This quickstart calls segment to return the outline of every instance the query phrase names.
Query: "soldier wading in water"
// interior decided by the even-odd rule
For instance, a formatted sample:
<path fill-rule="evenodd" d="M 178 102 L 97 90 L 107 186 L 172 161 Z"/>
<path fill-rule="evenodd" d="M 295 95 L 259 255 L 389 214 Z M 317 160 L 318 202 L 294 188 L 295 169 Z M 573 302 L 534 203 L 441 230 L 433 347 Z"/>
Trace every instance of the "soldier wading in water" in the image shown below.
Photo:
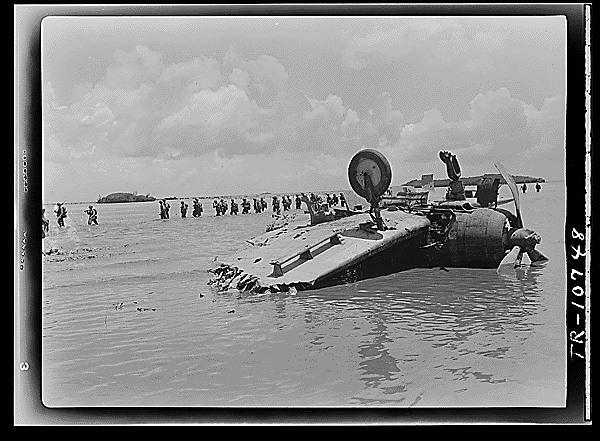
<path fill-rule="evenodd" d="M 65 227 L 64 220 L 67 216 L 67 210 L 63 203 L 59 203 L 58 202 L 57 207 L 54 211 L 57 217 L 57 223 L 59 227 Z"/>
<path fill-rule="evenodd" d="M 98 225 L 97 216 L 97 210 L 91 205 L 89 205 L 88 210 L 84 210 L 84 211 L 88 216 L 88 222 L 87 220 L 88 225 Z"/>

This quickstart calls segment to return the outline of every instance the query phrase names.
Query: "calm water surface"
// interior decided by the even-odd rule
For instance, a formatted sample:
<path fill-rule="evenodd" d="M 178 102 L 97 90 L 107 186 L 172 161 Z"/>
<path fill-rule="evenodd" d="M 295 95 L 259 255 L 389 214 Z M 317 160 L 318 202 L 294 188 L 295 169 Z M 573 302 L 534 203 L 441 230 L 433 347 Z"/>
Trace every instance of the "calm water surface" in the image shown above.
<path fill-rule="evenodd" d="M 494 270 L 418 269 L 353 284 L 297 293 L 256 295 L 213 292 L 207 283 L 213 258 L 234 252 L 246 239 L 262 233 L 271 220 L 270 213 L 217 217 L 206 199 L 203 218 L 180 218 L 177 201 L 171 201 L 171 220 L 159 220 L 157 202 L 98 205 L 100 226 L 87 227 L 86 204 L 68 204 L 67 228 L 60 230 L 51 216 L 51 233 L 43 248 L 58 247 L 64 254 L 43 257 L 43 399 L 46 406 L 403 406 L 563 406 L 565 397 L 565 335 L 564 183 L 547 183 L 539 194 L 529 189 L 522 200 L 524 224 L 543 236 L 539 249 L 551 259 L 543 268 L 522 267 L 510 276 L 498 276 Z M 443 189 L 438 189 L 433 199 L 443 197 Z M 46 213 L 52 216 L 53 206 L 46 205 Z M 509 195 L 504 185 L 500 196 Z"/>

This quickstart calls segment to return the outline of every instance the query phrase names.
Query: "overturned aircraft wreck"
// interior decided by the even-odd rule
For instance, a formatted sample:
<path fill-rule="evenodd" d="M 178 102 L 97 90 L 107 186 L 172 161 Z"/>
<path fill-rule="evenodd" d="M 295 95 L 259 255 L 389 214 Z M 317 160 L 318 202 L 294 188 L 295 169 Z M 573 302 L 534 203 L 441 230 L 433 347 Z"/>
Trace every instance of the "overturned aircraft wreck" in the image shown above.
<path fill-rule="evenodd" d="M 510 188 L 516 208 L 515 214 L 498 207 L 498 182 L 482 181 L 478 186 L 476 202 L 467 200 L 460 179 L 460 169 L 456 157 L 449 152 L 440 152 L 440 159 L 446 164 L 450 185 L 444 201 L 405 204 L 403 199 L 386 198 L 386 205 L 381 200 L 391 184 L 392 172 L 388 160 L 379 151 L 367 149 L 359 152 L 352 158 L 348 168 L 349 181 L 353 190 L 368 202 L 370 209 L 364 211 L 342 210 L 336 209 L 325 212 L 327 207 L 305 200 L 310 216 L 303 214 L 286 216 L 264 234 L 246 241 L 245 247 L 232 255 L 216 260 L 209 283 L 221 291 L 232 289 L 254 293 L 295 291 L 348 283 L 420 267 L 436 267 L 497 268 L 497 272 L 511 270 L 520 264 L 523 254 L 527 253 L 532 264 L 544 263 L 548 259 L 534 248 L 542 240 L 534 231 L 524 228 L 521 216 L 518 190 L 512 178 L 500 163 L 495 164 Z"/>

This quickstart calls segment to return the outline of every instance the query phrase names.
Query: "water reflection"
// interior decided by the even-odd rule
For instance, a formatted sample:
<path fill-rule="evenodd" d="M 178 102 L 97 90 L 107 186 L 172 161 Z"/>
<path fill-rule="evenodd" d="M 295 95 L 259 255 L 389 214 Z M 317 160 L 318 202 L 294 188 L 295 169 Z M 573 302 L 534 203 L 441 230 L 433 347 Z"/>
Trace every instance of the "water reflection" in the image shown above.
<path fill-rule="evenodd" d="M 494 270 L 454 269 L 447 273 L 436 270 L 416 270 L 342 286 L 300 293 L 294 301 L 301 301 L 307 331 L 315 334 L 311 341 L 318 346 L 331 334 L 333 323 L 351 318 L 360 328 L 360 341 L 356 342 L 360 379 L 368 389 L 379 389 L 382 394 L 396 393 L 401 394 L 409 388 L 410 383 L 404 379 L 403 369 L 421 358 L 454 380 L 463 380 L 468 377 L 479 382 L 493 384 L 506 382 L 507 378 L 492 371 L 481 359 L 498 360 L 513 356 L 510 352 L 518 352 L 518 342 L 527 340 L 536 324 L 535 315 L 545 307 L 540 301 L 541 288 L 537 282 L 542 269 L 533 267 L 521 267 L 508 276 L 498 276 Z M 277 302 L 277 311 L 282 311 L 282 302 Z M 454 366 L 457 362 L 472 365 Z M 477 365 L 485 365 L 489 372 Z"/>
<path fill-rule="evenodd" d="M 361 378 L 367 387 L 378 387 L 382 382 L 394 380 L 396 376 L 395 373 L 401 372 L 397 360 L 390 354 L 387 345 L 393 342 L 388 333 L 388 328 L 381 316 L 375 314 L 369 321 L 373 330 L 366 335 L 373 337 L 373 340 L 363 341 L 358 347 L 358 352 L 362 361 L 360 363 Z"/>

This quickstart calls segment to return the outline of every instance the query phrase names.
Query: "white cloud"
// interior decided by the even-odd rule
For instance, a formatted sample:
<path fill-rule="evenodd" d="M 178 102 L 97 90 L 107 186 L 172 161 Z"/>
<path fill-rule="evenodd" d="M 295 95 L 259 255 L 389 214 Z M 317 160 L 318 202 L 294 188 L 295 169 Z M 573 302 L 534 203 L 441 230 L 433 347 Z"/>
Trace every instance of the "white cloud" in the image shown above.
<path fill-rule="evenodd" d="M 362 69 L 382 63 L 387 64 L 399 62 L 422 63 L 426 65 L 461 62 L 461 70 L 475 72 L 490 70 L 492 63 L 492 54 L 503 48 L 507 37 L 499 28 L 476 29 L 471 26 L 467 27 L 453 19 L 447 18 L 433 18 L 416 20 L 406 19 L 404 23 L 399 23 L 392 29 L 380 30 L 353 36 L 342 52 L 342 60 L 347 67 L 354 69 Z"/>
<path fill-rule="evenodd" d="M 210 81 L 211 85 L 206 85 L 207 89 L 214 83 L 221 79 L 220 70 L 218 61 L 214 59 L 206 57 L 197 58 L 196 57 L 189 61 L 177 63 L 167 66 L 162 70 L 159 79 L 160 82 L 169 83 L 176 82 L 182 79 L 186 81 L 199 78 L 203 81 Z"/>
<path fill-rule="evenodd" d="M 175 145 L 184 150 L 192 152 L 197 149 L 204 151 L 209 147 L 224 145 L 239 141 L 243 147 L 244 140 L 257 132 L 261 110 L 254 102 L 250 100 L 245 91 L 234 85 L 222 86 L 216 91 L 204 90 L 192 95 L 184 107 L 162 119 L 155 130 L 160 141 L 166 145 Z"/>
<path fill-rule="evenodd" d="M 246 71 L 236 68 L 234 68 L 229 76 L 229 80 L 231 83 L 244 90 L 247 91 L 250 80 L 249 75 Z"/>
<path fill-rule="evenodd" d="M 86 145 L 95 145 L 95 155 L 148 156 L 198 155 L 207 150 L 219 149 L 228 154 L 256 151 L 272 146 L 277 137 L 277 120 L 286 116 L 272 117 L 275 113 L 267 108 L 281 92 L 276 89 L 283 87 L 288 74 L 273 56 L 262 56 L 247 60 L 230 51 L 222 65 L 218 60 L 206 57 L 195 57 L 190 60 L 171 64 L 166 63 L 163 55 L 144 46 L 137 46 L 130 51 L 116 50 L 103 78 L 96 84 L 78 84 L 73 86 L 75 100 L 67 105 L 58 105 L 51 82 L 44 85 L 45 133 L 54 137 L 56 145 L 75 155 L 90 151 Z M 255 100 L 260 99 L 267 107 L 260 107 Z M 231 66 L 237 63 L 248 70 Z"/>
<path fill-rule="evenodd" d="M 50 173 L 66 173 L 71 165 L 78 182 L 105 193 L 122 190 L 159 191 L 152 186 L 154 181 L 169 181 L 169 192 L 177 192 L 210 180 L 212 187 L 203 187 L 205 191 L 242 192 L 246 188 L 258 191 L 275 190 L 261 188 L 267 175 L 283 189 L 303 189 L 297 182 L 308 182 L 324 189 L 332 182 L 342 187 L 346 185 L 345 166 L 354 152 L 362 148 L 377 148 L 402 164 L 436 160 L 438 150 L 448 149 L 460 154 L 461 163 L 471 160 L 550 158 L 560 158 L 564 141 L 564 97 L 553 97 L 535 105 L 503 87 L 477 94 L 460 92 L 462 97 L 472 97 L 469 107 L 464 106 L 462 117 L 458 118 L 448 111 L 448 99 L 460 95 L 434 96 L 426 107 L 417 99 L 410 103 L 393 102 L 391 94 L 380 92 L 389 88 L 396 100 L 402 99 L 392 82 L 354 94 L 323 86 L 321 93 L 293 88 L 286 67 L 270 54 L 243 58 L 232 48 L 220 59 L 202 57 L 171 63 L 161 54 L 142 45 L 127 51 L 116 51 L 113 62 L 97 82 L 72 85 L 71 102 L 58 102 L 51 82 L 44 85 L 44 115 L 45 159 L 53 164 Z M 357 69 L 406 59 L 417 62 L 451 63 L 459 60 L 466 68 L 481 69 L 489 65 L 485 47 L 500 48 L 504 40 L 491 30 L 475 31 L 431 19 L 418 25 L 410 23 L 396 30 L 365 34 L 349 44 L 345 53 L 347 65 Z M 358 83 L 368 81 L 369 71 L 356 72 Z M 404 117 L 424 108 L 423 117 Z M 315 98 L 305 98 L 303 91 L 314 94 Z M 60 181 L 60 175 L 48 177 L 54 182 Z M 67 179 L 62 188 L 68 192 Z M 107 188 L 114 183 L 120 188 Z"/>
<path fill-rule="evenodd" d="M 434 157 L 439 150 L 449 150 L 460 153 L 465 160 L 485 157 L 489 160 L 504 160 L 515 161 L 531 156 L 533 152 L 544 150 L 561 154 L 564 147 L 564 99 L 560 97 L 547 99 L 540 111 L 534 106 L 511 96 L 506 87 L 478 95 L 471 101 L 470 119 L 462 121 L 446 121 L 439 110 L 434 109 L 424 112 L 423 120 L 405 126 L 397 143 L 393 146 L 396 154 L 401 155 L 408 160 L 423 160 Z"/>
<path fill-rule="evenodd" d="M 284 66 L 274 57 L 270 55 L 261 55 L 254 59 L 245 59 L 238 54 L 235 48 L 231 47 L 224 56 L 223 61 L 224 67 L 233 70 L 229 80 L 241 87 L 241 85 L 234 82 L 241 80 L 247 83 L 247 90 L 250 96 L 260 104 L 264 106 L 272 104 L 282 92 L 288 81 L 288 74 Z M 244 71 L 247 75 L 246 79 L 240 78 L 243 74 L 239 71 Z"/>
<path fill-rule="evenodd" d="M 157 52 L 152 51 L 148 47 L 139 45 L 129 52 L 118 49 L 114 53 L 114 57 L 115 63 L 108 67 L 106 75 L 104 80 L 108 87 L 113 88 L 132 88 L 143 83 L 152 82 L 156 81 L 159 77 L 164 68 L 163 60 L 163 55 Z"/>

